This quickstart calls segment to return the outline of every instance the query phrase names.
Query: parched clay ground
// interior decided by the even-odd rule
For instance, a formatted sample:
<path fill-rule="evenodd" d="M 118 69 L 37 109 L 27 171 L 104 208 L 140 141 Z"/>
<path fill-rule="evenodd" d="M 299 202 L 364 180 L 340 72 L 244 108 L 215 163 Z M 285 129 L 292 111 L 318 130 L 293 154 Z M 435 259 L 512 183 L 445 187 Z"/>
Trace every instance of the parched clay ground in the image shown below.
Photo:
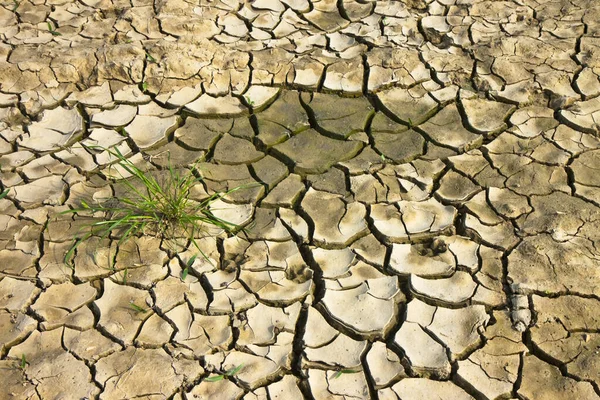
<path fill-rule="evenodd" d="M 440 0 L 367 1 L 297 0 L 213 1 L 151 0 L 1 0 L 0 5 L 0 145 L 1 190 L 10 189 L 0 204 L 0 399 L 299 399 L 460 400 L 464 399 L 579 400 L 600 399 L 600 4 L 595 0 L 538 0 L 518 1 Z M 158 238 L 146 236 L 117 245 L 117 240 L 91 238 L 77 249 L 73 270 L 64 265 L 63 256 L 89 220 L 59 213 L 72 207 L 122 194 L 113 158 L 93 146 L 117 148 L 141 168 L 155 170 L 171 163 L 186 167 L 199 160 L 204 183 L 194 188 L 194 198 L 256 182 L 213 205 L 217 214 L 248 229 L 234 237 L 221 234 L 199 240 L 210 261 L 198 257 L 182 282 L 182 269 L 194 254 L 193 248 L 173 254 Z"/>

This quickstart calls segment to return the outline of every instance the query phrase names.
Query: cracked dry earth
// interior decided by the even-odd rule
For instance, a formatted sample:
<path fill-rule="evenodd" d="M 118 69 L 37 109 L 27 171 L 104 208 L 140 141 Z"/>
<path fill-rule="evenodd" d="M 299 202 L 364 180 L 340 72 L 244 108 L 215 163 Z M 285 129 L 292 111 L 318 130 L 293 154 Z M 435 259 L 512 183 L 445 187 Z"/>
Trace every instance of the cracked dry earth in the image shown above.
<path fill-rule="evenodd" d="M 0 207 L 0 399 L 336 399 L 448 399 L 599 399 L 600 390 L 600 4 L 594 0 L 543 0 L 517 1 L 441 0 L 367 1 L 343 0 L 167 1 L 131 0 L 1 0 L 0 7 L 0 161 L 2 190 L 9 189 Z M 212 206 L 218 216 L 248 228 L 234 236 L 218 232 L 199 240 L 209 260 L 196 258 L 183 281 L 182 269 L 194 255 L 192 247 L 174 254 L 158 239 L 147 235 L 118 245 L 116 238 L 93 237 L 78 248 L 72 270 L 63 264 L 64 254 L 89 220 L 59 213 L 70 208 L 119 195 L 120 171 L 110 154 L 93 146 L 118 149 L 143 170 L 154 171 L 171 163 L 189 168 L 197 159 L 204 182 L 194 187 L 194 199 L 250 183 L 257 184 L 232 193 Z"/>

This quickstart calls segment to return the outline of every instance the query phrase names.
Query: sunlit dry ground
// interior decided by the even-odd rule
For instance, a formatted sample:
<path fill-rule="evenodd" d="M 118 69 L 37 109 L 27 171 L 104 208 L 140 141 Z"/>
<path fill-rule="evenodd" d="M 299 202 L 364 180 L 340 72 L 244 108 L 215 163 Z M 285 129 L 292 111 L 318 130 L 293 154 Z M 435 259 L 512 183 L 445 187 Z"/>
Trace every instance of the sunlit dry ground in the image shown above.
<path fill-rule="evenodd" d="M 548 1 L 409 0 L 397 1 L 263 0 L 249 1 L 2 1 L 0 5 L 0 161 L 2 190 L 9 192 L 0 202 L 0 399 L 299 399 L 460 400 L 465 399 L 580 400 L 600 398 L 600 6 L 596 0 Z M 65 266 L 63 257 L 88 221 L 60 212 L 121 194 L 114 157 L 94 146 L 118 150 L 149 174 L 169 164 L 188 168 L 196 162 L 204 180 L 193 193 L 198 199 L 244 185 L 213 206 L 217 214 L 246 228 L 234 236 L 223 233 L 198 240 L 209 259 L 195 258 L 193 247 L 177 252 L 159 239 L 148 235 L 119 244 L 117 239 L 92 237 L 77 248 L 73 268 Z"/>

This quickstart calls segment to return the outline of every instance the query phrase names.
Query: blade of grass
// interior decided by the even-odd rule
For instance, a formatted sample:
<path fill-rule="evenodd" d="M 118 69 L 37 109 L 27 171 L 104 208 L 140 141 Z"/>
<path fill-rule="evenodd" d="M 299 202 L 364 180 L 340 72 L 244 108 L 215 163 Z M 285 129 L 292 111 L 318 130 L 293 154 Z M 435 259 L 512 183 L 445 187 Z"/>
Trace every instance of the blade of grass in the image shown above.
<path fill-rule="evenodd" d="M 189 272 L 189 268 L 192 266 L 196 259 L 198 255 L 199 254 L 194 254 L 186 263 L 186 265 L 182 272 L 181 276 L 181 280 L 184 281 L 187 277 Z"/>
<path fill-rule="evenodd" d="M 195 254 L 187 261 L 186 265 L 188 268 L 192 266 L 195 261 L 197 257 L 197 254 Z"/>
<path fill-rule="evenodd" d="M 352 374 L 361 372 L 361 370 L 346 369 L 342 369 L 338 371 L 332 376 L 332 379 L 336 379 L 340 377 L 343 374 Z"/>
<path fill-rule="evenodd" d="M 131 308 L 137 312 L 140 313 L 145 313 L 147 310 L 144 308 L 139 306 L 132 302 L 130 302 L 130 308 Z"/>
<path fill-rule="evenodd" d="M 223 375 L 216 375 L 212 377 L 209 377 L 205 378 L 205 381 L 208 382 L 216 382 L 224 379 L 226 377 Z"/>
<path fill-rule="evenodd" d="M 122 235 L 118 242 L 118 245 L 120 245 L 126 240 L 130 237 L 131 233 L 136 229 L 137 229 L 137 224 L 132 224 Z"/>
<path fill-rule="evenodd" d="M 243 368 L 244 364 L 240 364 L 240 365 L 225 372 L 225 375 L 229 376 L 233 376 L 235 375 Z"/>
<path fill-rule="evenodd" d="M 215 266 L 211 260 L 200 248 L 195 239 L 193 235 L 190 237 L 192 238 L 191 240 L 194 245 L 196 248 L 200 253 L 205 260 L 209 262 L 210 265 L 214 267 Z M 192 262 L 189 266 L 191 266 Z"/>
<path fill-rule="evenodd" d="M 65 255 L 64 259 L 64 263 L 74 268 L 74 266 L 72 262 L 71 264 L 71 260 L 78 246 L 85 240 L 86 240 L 93 235 L 91 233 L 75 241 L 73 245 L 67 252 Z"/>

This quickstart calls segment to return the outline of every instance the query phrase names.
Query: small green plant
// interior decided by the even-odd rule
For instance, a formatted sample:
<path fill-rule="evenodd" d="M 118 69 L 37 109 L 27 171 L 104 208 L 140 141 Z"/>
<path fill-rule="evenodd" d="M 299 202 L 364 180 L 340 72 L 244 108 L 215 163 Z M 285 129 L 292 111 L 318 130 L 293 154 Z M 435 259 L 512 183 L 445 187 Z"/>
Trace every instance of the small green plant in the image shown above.
<path fill-rule="evenodd" d="M 194 174 L 197 164 L 184 172 L 171 166 L 170 162 L 162 180 L 149 173 L 144 172 L 123 155 L 117 148 L 113 150 L 96 146 L 90 148 L 108 152 L 117 160 L 116 164 L 132 176 L 118 181 L 128 191 L 125 195 L 112 198 L 98 204 L 89 204 L 82 199 L 81 207 L 64 211 L 63 214 L 71 213 L 90 216 L 98 220 L 86 225 L 87 229 L 83 236 L 77 239 L 65 255 L 65 263 L 71 266 L 71 261 L 78 246 L 93 235 L 103 238 L 115 233 L 119 238 L 118 245 L 132 237 L 142 235 L 150 235 L 164 239 L 166 244 L 176 244 L 176 239 L 184 239 L 195 246 L 199 254 L 208 259 L 199 246 L 195 238 L 206 234 L 207 227 L 216 227 L 227 232 L 238 230 L 238 226 L 221 219 L 213 214 L 210 207 L 212 203 L 226 195 L 244 187 L 238 187 L 224 193 L 216 193 L 201 201 L 190 200 L 190 194 L 195 185 L 199 184 L 202 179 Z M 182 280 L 187 276 L 189 267 L 193 264 L 195 257 L 191 257 L 182 273 Z"/>
<path fill-rule="evenodd" d="M 207 382 L 216 382 L 225 379 L 225 377 L 235 376 L 242 369 L 243 365 L 244 364 L 241 364 L 237 366 L 226 371 L 222 373 L 216 374 L 215 376 L 209 377 L 204 380 Z"/>
<path fill-rule="evenodd" d="M 49 21 L 47 21 L 47 24 L 49 32 L 54 36 L 62 36 L 62 34 L 61 33 L 56 31 L 56 29 L 53 24 Z"/>
<path fill-rule="evenodd" d="M 27 366 L 26 354 L 22 354 L 20 362 L 19 367 L 22 371 L 26 371 L 25 370 Z"/>
<path fill-rule="evenodd" d="M 20 2 L 16 0 L 13 0 L 13 6 L 12 11 L 15 12 L 16 12 L 16 11 L 20 4 Z"/>
<path fill-rule="evenodd" d="M 131 309 L 132 309 L 137 313 L 145 313 L 147 310 L 144 308 L 135 304 L 132 300 L 129 305 Z"/>
<path fill-rule="evenodd" d="M 1 199 L 7 196 L 9 192 L 9 189 L 8 189 L 4 190 L 4 191 L 0 193 L 0 199 Z"/>
<path fill-rule="evenodd" d="M 338 378 L 343 374 L 352 374 L 361 372 L 360 370 L 346 369 L 340 369 L 342 370 L 338 370 L 332 377 L 333 379 L 337 379 Z"/>
<path fill-rule="evenodd" d="M 253 107 L 255 103 L 249 96 L 244 96 L 244 97 L 246 101 L 249 106 Z"/>
<path fill-rule="evenodd" d="M 182 271 L 181 277 L 181 281 L 185 281 L 185 280 L 187 277 L 189 272 L 189 268 L 192 266 L 198 255 L 199 254 L 195 254 L 187 261 L 186 266 Z"/>
<path fill-rule="evenodd" d="M 142 92 L 146 93 L 148 89 L 148 85 L 147 82 L 142 82 L 141 84 L 141 88 Z"/>
<path fill-rule="evenodd" d="M 153 63 L 157 63 L 157 60 L 152 56 L 148 53 L 146 51 L 145 56 L 146 54 L 146 58 L 149 62 Z"/>

